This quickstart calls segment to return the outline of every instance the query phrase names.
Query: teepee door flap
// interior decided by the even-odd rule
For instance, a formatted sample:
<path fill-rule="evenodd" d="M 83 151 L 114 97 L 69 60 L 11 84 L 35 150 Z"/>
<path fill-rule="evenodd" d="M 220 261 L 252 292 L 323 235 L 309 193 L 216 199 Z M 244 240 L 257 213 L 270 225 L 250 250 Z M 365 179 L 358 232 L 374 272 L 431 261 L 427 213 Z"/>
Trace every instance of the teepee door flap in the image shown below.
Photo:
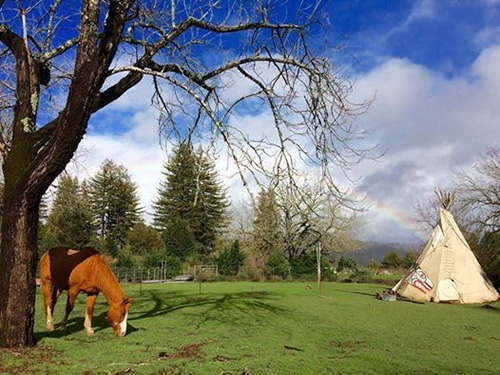
<path fill-rule="evenodd" d="M 460 299 L 459 293 L 458 293 L 455 282 L 451 279 L 447 278 L 439 281 L 437 293 L 438 295 L 439 301 L 459 301 Z"/>

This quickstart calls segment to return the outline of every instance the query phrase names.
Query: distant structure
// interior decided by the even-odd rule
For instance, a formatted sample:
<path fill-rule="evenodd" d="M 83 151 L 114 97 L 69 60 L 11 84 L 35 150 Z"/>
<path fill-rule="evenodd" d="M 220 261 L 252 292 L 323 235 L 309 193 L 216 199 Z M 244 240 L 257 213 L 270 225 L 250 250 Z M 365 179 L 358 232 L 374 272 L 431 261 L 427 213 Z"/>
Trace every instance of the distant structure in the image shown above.
<path fill-rule="evenodd" d="M 498 293 L 489 280 L 470 248 L 449 210 L 455 200 L 455 193 L 448 193 L 438 190 L 436 193 L 442 206 L 440 210 L 440 221 L 434 228 L 431 236 L 421 254 L 408 274 L 394 286 L 392 290 L 402 297 L 417 301 L 445 302 L 467 304 L 494 301 L 500 298 Z"/>

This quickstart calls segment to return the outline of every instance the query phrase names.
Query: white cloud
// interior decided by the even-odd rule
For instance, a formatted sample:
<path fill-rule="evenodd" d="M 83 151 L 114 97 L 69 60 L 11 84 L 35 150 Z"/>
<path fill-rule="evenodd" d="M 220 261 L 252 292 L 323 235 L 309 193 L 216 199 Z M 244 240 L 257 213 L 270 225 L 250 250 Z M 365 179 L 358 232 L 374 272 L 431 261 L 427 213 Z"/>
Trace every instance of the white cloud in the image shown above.
<path fill-rule="evenodd" d="M 435 5 L 434 0 L 422 0 L 415 2 L 412 8 L 410 15 L 405 23 L 408 24 L 418 19 L 427 18 L 432 18 L 435 14 Z"/>
<path fill-rule="evenodd" d="M 82 142 L 79 149 L 77 163 L 70 164 L 69 169 L 70 173 L 74 173 L 81 178 L 89 178 L 97 172 L 102 162 L 107 158 L 112 159 L 115 163 L 123 165 L 127 168 L 133 180 L 138 186 L 138 191 L 140 196 L 141 206 L 146 208 L 146 218 L 149 222 L 151 210 L 151 205 L 157 196 L 157 189 L 162 178 L 162 168 L 166 158 L 166 152 L 160 148 L 158 141 L 154 142 L 140 142 L 126 134 L 122 136 L 104 135 L 91 135 L 86 136 Z"/>
<path fill-rule="evenodd" d="M 464 76 L 448 78 L 406 60 L 390 59 L 358 79 L 355 96 L 365 98 L 376 91 L 376 98 L 367 114 L 361 119 L 362 123 L 376 130 L 374 136 L 387 151 L 381 162 L 368 162 L 356 169 L 356 173 L 363 178 L 361 186 L 364 192 L 369 192 L 376 201 L 387 206 L 388 210 L 400 215 L 412 215 L 414 206 L 418 201 L 425 202 L 432 197 L 434 188 L 450 186 L 454 178 L 454 171 L 469 168 L 480 153 L 500 140 L 500 127 L 497 122 L 500 117 L 500 62 L 500 46 L 494 46 L 483 51 Z M 374 238 L 396 240 L 402 229 L 392 226 L 392 231 L 378 231 L 373 228 L 388 228 L 387 219 L 373 211 L 369 230 Z"/>
<path fill-rule="evenodd" d="M 453 171 L 469 167 L 477 156 L 500 138 L 500 104 L 500 46 L 493 46 L 483 51 L 463 76 L 447 77 L 407 60 L 389 59 L 357 79 L 353 100 L 359 101 L 377 95 L 368 113 L 359 119 L 361 127 L 375 129 L 375 133 L 370 136 L 369 143 L 378 142 L 381 150 L 388 150 L 380 161 L 368 161 L 355 168 L 353 177 L 359 177 L 358 194 L 369 193 L 373 204 L 364 231 L 365 237 L 383 240 L 415 240 L 414 236 L 378 210 L 377 205 L 397 216 L 412 216 L 414 203 L 431 198 L 435 187 L 445 187 L 453 178 Z M 78 168 L 78 174 L 87 177 L 92 175 L 106 157 L 126 166 L 139 187 L 141 203 L 149 213 L 162 177 L 162 166 L 166 159 L 166 152 L 160 148 L 157 129 L 156 113 L 150 106 L 150 88 L 146 80 L 108 110 L 119 121 L 123 121 L 122 114 L 131 112 L 128 130 L 119 135 L 89 133 L 82 142 L 85 158 L 79 162 L 87 168 Z M 276 141 L 276 134 L 270 112 L 262 109 L 257 112 L 242 114 L 231 119 L 231 123 L 244 130 L 246 136 L 257 139 L 264 135 Z M 222 180 L 233 200 L 237 201 L 246 195 L 234 164 L 221 152 L 215 162 Z M 235 96 L 251 89 L 246 83 L 235 77 L 231 92 Z M 251 183 L 249 187 L 255 191 L 256 185 Z M 342 174 L 337 170 L 335 174 L 342 178 Z M 267 164 L 273 165 L 270 157 Z"/>

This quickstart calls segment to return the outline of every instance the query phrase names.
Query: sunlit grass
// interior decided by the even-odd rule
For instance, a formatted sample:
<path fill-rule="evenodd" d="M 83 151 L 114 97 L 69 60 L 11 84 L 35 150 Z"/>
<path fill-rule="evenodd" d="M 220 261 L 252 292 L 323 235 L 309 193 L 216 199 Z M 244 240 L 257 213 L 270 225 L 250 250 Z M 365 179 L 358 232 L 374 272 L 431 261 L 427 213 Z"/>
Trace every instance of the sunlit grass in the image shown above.
<path fill-rule="evenodd" d="M 107 307 L 105 299 L 99 296 L 94 319 L 95 336 L 87 337 L 83 328 L 84 300 L 81 296 L 70 319 L 67 332 L 46 332 L 40 297 L 37 302 L 36 332 L 39 342 L 38 348 L 21 351 L 0 351 L 0 373 L 103 374 L 240 374 L 245 370 L 252 374 L 475 374 L 499 373 L 498 356 L 500 352 L 500 304 L 494 302 L 491 307 L 383 302 L 372 297 L 384 287 L 373 285 L 324 283 L 323 297 L 319 297 L 314 284 L 297 283 L 205 283 L 200 296 L 197 283 L 177 284 L 157 284 L 125 286 L 126 292 L 134 299 L 130 313 L 128 335 L 123 338 L 115 337 L 105 319 Z M 62 318 L 65 302 L 64 294 L 56 308 L 56 322 Z"/>

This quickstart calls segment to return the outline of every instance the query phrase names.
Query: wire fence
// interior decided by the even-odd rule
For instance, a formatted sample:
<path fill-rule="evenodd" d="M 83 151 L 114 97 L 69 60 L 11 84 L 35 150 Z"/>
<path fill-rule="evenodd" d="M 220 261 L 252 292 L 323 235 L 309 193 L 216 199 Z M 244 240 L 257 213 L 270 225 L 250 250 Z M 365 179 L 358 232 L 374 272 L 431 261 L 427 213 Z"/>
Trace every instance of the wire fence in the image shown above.
<path fill-rule="evenodd" d="M 154 268 L 126 268 L 113 266 L 112 269 L 119 282 L 138 283 L 153 283 L 164 282 L 177 279 L 180 281 L 184 281 L 189 280 L 191 275 L 192 276 L 191 280 L 199 276 L 208 277 L 218 277 L 218 269 L 217 265 L 197 265 L 184 269 L 182 274 L 179 274 L 166 266 L 163 262 L 162 266 Z"/>

